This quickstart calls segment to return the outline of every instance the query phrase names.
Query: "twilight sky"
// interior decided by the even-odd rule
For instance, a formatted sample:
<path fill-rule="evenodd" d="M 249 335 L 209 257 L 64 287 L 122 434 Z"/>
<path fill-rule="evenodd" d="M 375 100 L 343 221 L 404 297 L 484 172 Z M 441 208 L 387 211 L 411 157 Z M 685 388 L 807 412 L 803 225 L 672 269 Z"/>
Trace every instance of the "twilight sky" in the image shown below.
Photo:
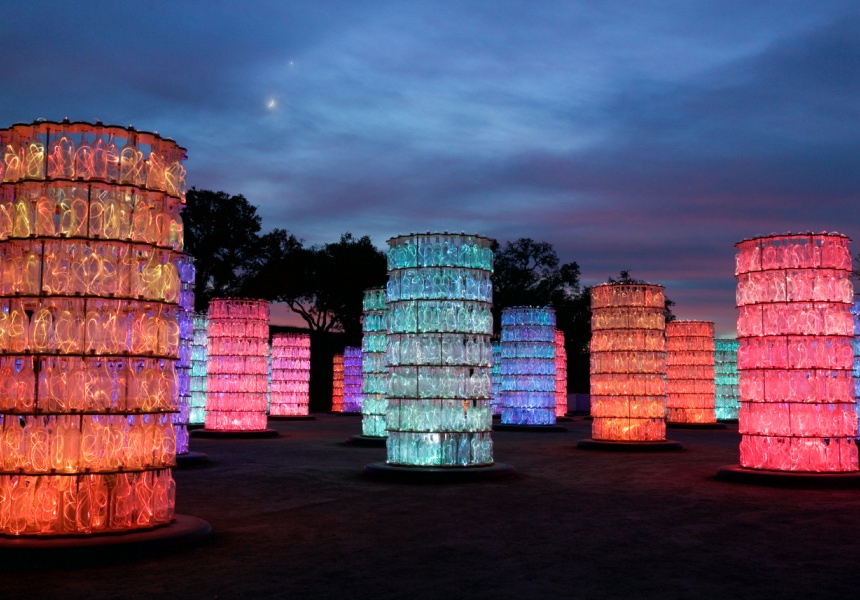
<path fill-rule="evenodd" d="M 162 133 L 188 148 L 188 184 L 246 196 L 262 215 L 264 231 L 280 226 L 311 243 L 334 241 L 345 231 L 370 236 L 381 249 L 389 237 L 412 231 L 445 230 L 476 232 L 504 241 L 526 236 L 553 243 L 563 261 L 577 260 L 587 285 L 627 268 L 636 277 L 665 285 L 680 317 L 716 320 L 718 334 L 734 332 L 733 244 L 743 238 L 772 232 L 837 230 L 860 241 L 860 6 L 852 1 L 578 1 L 394 2 L 220 1 L 50 2 L 29 0 L 4 6 L 0 27 L 3 43 L 0 127 L 41 118 L 101 121 Z"/>

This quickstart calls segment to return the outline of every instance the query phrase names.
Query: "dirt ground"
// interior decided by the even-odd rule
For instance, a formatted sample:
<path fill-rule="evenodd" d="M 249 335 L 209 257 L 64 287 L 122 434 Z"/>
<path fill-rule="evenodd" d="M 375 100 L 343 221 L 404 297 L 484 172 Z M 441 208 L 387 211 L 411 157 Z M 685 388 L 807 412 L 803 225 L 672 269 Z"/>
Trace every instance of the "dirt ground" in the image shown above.
<path fill-rule="evenodd" d="M 362 477 L 363 464 L 384 460 L 384 448 L 353 447 L 342 442 L 361 428 L 357 418 L 323 414 L 311 422 L 269 423 L 282 433 L 277 440 L 192 440 L 192 449 L 210 454 L 209 467 L 177 471 L 177 512 L 207 519 L 216 532 L 207 542 L 186 550 L 145 557 L 120 557 L 74 568 L 0 565 L 0 599 L 25 598 L 336 598 L 409 599 L 548 598 L 826 598 L 855 596 L 860 580 L 857 553 L 860 490 L 798 490 L 725 483 L 712 478 L 718 466 L 737 462 L 737 427 L 714 431 L 670 430 L 670 437 L 687 445 L 681 453 L 627 454 L 577 450 L 576 440 L 589 436 L 590 423 L 576 418 L 565 433 L 494 433 L 496 460 L 515 465 L 518 477 L 501 481 L 434 485 L 379 483 Z"/>

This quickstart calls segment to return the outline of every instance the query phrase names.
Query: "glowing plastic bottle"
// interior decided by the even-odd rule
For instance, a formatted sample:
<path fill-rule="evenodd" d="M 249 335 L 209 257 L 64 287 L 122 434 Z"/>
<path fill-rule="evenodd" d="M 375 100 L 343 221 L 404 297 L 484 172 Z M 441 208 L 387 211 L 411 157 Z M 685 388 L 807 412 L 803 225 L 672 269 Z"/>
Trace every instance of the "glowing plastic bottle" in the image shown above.
<path fill-rule="evenodd" d="M 387 462 L 393 465 L 459 467 L 493 464 L 491 429 L 490 385 L 492 317 L 491 313 L 493 253 L 488 238 L 459 234 L 413 234 L 389 239 L 386 303 L 389 312 L 386 363 L 389 369 L 387 427 Z"/>
<path fill-rule="evenodd" d="M 858 456 L 854 438 L 857 432 L 853 375 L 852 263 L 848 247 L 849 239 L 841 234 L 776 235 L 745 240 L 737 244 L 736 266 L 738 319 L 739 421 L 741 467 L 782 471 L 813 472 L 846 472 L 858 470 Z"/>

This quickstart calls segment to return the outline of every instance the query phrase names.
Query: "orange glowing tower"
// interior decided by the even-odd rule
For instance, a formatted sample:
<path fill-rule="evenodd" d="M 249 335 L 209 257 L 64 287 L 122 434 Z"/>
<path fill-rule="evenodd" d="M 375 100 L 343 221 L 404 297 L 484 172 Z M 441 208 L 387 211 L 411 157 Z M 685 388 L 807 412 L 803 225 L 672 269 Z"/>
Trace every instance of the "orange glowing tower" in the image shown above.
<path fill-rule="evenodd" d="M 667 375 L 668 391 L 667 396 L 667 423 L 690 424 L 716 424 L 715 400 L 714 347 L 714 323 L 709 321 L 675 320 L 666 324 L 667 355 Z"/>
<path fill-rule="evenodd" d="M 5 154 L 0 166 L 0 384 L 0 534 L 26 536 L 97 534 L 152 528 L 173 522 L 175 485 L 170 472 L 175 460 L 176 441 L 172 418 L 178 408 L 177 360 L 179 351 L 180 265 L 184 230 L 180 215 L 185 194 L 184 150 L 171 140 L 127 128 L 64 121 L 17 125 L 0 131 L 0 144 Z"/>
<path fill-rule="evenodd" d="M 564 417 L 567 412 L 567 356 L 565 346 L 565 339 L 564 332 L 559 329 L 555 329 L 555 341 L 556 353 L 555 357 L 556 367 L 556 384 L 555 397 L 556 401 L 555 410 L 556 417 Z"/>
<path fill-rule="evenodd" d="M 333 376 L 332 399 L 332 412 L 342 413 L 344 402 L 344 354 L 338 353 L 333 356 Z"/>
<path fill-rule="evenodd" d="M 654 449 L 672 449 L 681 447 L 679 443 L 666 441 L 666 380 L 665 299 L 662 286 L 643 283 L 612 283 L 591 287 L 592 329 L 590 383 L 591 391 L 592 439 L 580 441 L 579 446 L 589 448 L 623 444 L 632 445 L 642 448 L 647 445 Z"/>

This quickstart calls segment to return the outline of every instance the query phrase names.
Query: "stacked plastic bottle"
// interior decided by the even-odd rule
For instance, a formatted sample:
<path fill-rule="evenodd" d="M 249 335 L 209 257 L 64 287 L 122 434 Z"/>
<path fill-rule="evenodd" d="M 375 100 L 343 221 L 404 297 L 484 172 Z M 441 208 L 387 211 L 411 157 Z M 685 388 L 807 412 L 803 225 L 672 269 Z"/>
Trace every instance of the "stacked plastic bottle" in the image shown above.
<path fill-rule="evenodd" d="M 333 356 L 333 375 L 332 398 L 332 412 L 343 413 L 344 395 L 344 355 L 339 353 Z"/>
<path fill-rule="evenodd" d="M 857 430 L 853 375 L 852 263 L 848 247 L 849 239 L 842 234 L 775 235 L 741 241 L 737 245 L 736 264 L 739 348 L 738 359 L 740 400 L 739 431 L 742 436 L 740 447 L 740 465 L 746 468 L 806 472 L 845 472 L 858 470 L 858 454 L 854 440 Z"/>
<path fill-rule="evenodd" d="M 501 371 L 502 383 L 501 424 L 528 425 L 551 425 L 556 423 L 555 404 L 556 377 L 555 310 L 548 307 L 512 307 L 503 309 L 501 317 Z"/>
<path fill-rule="evenodd" d="M 665 299 L 662 286 L 649 284 L 602 284 L 591 288 L 592 330 L 590 372 L 592 435 L 594 439 L 608 441 L 643 442 L 665 440 L 666 391 Z"/>
<path fill-rule="evenodd" d="M 855 405 L 855 410 L 860 418 L 860 300 L 855 295 L 855 299 L 852 310 L 854 333 L 853 347 L 854 351 L 853 364 L 854 389 Z M 860 438 L 860 430 L 858 430 L 858 438 Z"/>
<path fill-rule="evenodd" d="M 344 351 L 344 396 L 343 413 L 361 413 L 362 391 L 362 356 L 360 347 L 346 347 Z"/>
<path fill-rule="evenodd" d="M 387 408 L 386 394 L 387 390 L 388 370 L 385 364 L 385 349 L 387 337 L 387 313 L 384 288 L 372 288 L 364 291 L 362 323 L 363 332 L 362 347 L 362 432 L 363 436 L 386 437 L 385 416 Z"/>
<path fill-rule="evenodd" d="M 193 335 L 191 345 L 191 370 L 190 393 L 190 409 L 189 424 L 200 425 L 205 423 L 207 369 L 208 355 L 208 339 L 207 335 L 208 319 L 204 313 L 192 313 Z"/>
<path fill-rule="evenodd" d="M 491 341 L 493 361 L 491 371 L 491 406 L 493 415 L 501 415 L 502 393 L 501 358 L 501 343 L 498 341 Z"/>
<path fill-rule="evenodd" d="M 703 424 L 716 422 L 715 405 L 714 348 L 714 322 L 687 320 L 675 320 L 666 324 L 667 362 L 667 422 L 673 423 Z"/>
<path fill-rule="evenodd" d="M 274 335 L 272 339 L 272 372 L 270 416 L 305 416 L 309 414 L 309 392 L 310 370 L 310 335 L 299 333 L 283 333 Z"/>
<path fill-rule="evenodd" d="M 738 339 L 715 339 L 715 411 L 717 420 L 738 420 L 739 400 L 737 358 Z"/>
<path fill-rule="evenodd" d="M 220 431 L 257 431 L 266 429 L 267 421 L 266 415 L 268 382 L 267 376 L 269 347 L 269 306 L 267 301 L 254 299 L 212 298 L 208 312 L 208 331 L 207 393 L 205 423 L 206 429 Z"/>
<path fill-rule="evenodd" d="M 492 464 L 492 411 L 490 407 L 492 351 L 490 340 L 493 324 L 491 312 L 493 255 L 490 240 L 479 236 L 429 233 L 396 237 L 389 240 L 387 300 L 389 314 L 386 362 L 389 368 L 387 462 L 394 465 L 460 467 Z"/>
<path fill-rule="evenodd" d="M 172 418 L 178 407 L 177 363 L 180 331 L 178 317 L 181 287 L 178 269 L 183 243 L 184 151 L 171 140 L 125 128 L 66 122 L 19 125 L 1 130 L 0 193 L 0 533 L 10 535 L 94 534 L 148 528 L 168 523 L 173 519 L 175 487 L 171 472 L 177 446 Z"/>
<path fill-rule="evenodd" d="M 567 356 L 565 346 L 565 339 L 564 332 L 556 328 L 555 335 L 556 359 L 556 377 L 555 400 L 555 411 L 556 417 L 560 417 L 565 416 L 568 410 L 567 405 Z"/>
<path fill-rule="evenodd" d="M 178 265 L 181 284 L 179 318 L 179 345 L 178 360 L 175 366 L 178 388 L 178 412 L 173 417 L 176 439 L 176 454 L 187 454 L 189 444 L 188 427 L 190 416 L 191 344 L 193 340 L 193 320 L 195 269 L 192 256 L 185 254 Z"/>

